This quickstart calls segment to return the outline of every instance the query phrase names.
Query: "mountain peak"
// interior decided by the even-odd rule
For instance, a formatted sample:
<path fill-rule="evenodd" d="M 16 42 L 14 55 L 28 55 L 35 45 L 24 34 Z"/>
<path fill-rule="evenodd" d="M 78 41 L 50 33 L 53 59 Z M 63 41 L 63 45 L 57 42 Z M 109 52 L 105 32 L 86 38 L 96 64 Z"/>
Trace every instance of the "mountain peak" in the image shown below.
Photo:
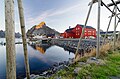
<path fill-rule="evenodd" d="M 41 24 L 36 25 L 35 29 L 38 29 L 44 27 L 42 26 L 46 26 L 45 22 L 44 21 L 40 23 Z"/>
<path fill-rule="evenodd" d="M 27 31 L 27 37 L 30 37 L 38 35 L 41 36 L 42 35 L 46 35 L 46 36 L 51 34 L 55 34 L 55 36 L 59 36 L 60 33 L 54 29 L 53 29 L 48 26 L 46 26 L 45 22 L 42 22 L 38 25 L 36 25 L 32 27 L 32 28 Z"/>

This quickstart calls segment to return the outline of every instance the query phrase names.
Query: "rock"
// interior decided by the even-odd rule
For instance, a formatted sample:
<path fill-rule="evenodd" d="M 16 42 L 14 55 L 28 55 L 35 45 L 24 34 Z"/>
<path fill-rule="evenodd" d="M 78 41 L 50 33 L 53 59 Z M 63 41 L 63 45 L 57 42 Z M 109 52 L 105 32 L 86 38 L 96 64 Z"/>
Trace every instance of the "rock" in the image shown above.
<path fill-rule="evenodd" d="M 68 60 L 69 64 L 70 65 L 74 63 L 74 59 L 69 58 L 69 62 Z"/>
<path fill-rule="evenodd" d="M 46 71 L 42 73 L 44 74 L 42 75 L 45 75 L 49 72 Z"/>
<path fill-rule="evenodd" d="M 30 77 L 30 79 L 34 79 L 45 78 L 43 76 L 35 75 L 36 74 L 31 74 Z M 24 79 L 28 79 L 26 78 L 28 77 L 24 78 Z"/>
<path fill-rule="evenodd" d="M 60 62 L 59 65 L 63 65 L 64 63 L 65 62 Z"/>
<path fill-rule="evenodd" d="M 78 74 L 81 69 L 82 68 L 78 67 L 74 69 L 74 73 L 77 74 Z"/>
<path fill-rule="evenodd" d="M 56 67 L 60 65 L 58 63 L 54 63 L 53 66 Z"/>
<path fill-rule="evenodd" d="M 68 66 L 69 65 L 69 61 L 64 61 L 64 65 Z"/>
<path fill-rule="evenodd" d="M 39 76 L 34 79 L 47 79 L 47 77 Z"/>
<path fill-rule="evenodd" d="M 94 57 L 90 57 L 87 61 L 88 64 L 90 64 L 94 63 L 100 65 L 105 65 L 105 62 L 101 59 L 97 59 Z"/>
<path fill-rule="evenodd" d="M 61 75 L 59 78 L 58 76 L 54 79 L 61 79 Z"/>
<path fill-rule="evenodd" d="M 87 63 L 82 62 L 78 62 L 79 65 L 82 66 L 86 64 Z"/>
<path fill-rule="evenodd" d="M 120 77 L 112 76 L 110 76 L 110 79 L 120 79 Z"/>
<path fill-rule="evenodd" d="M 86 76 L 86 79 L 92 79 L 92 77 L 90 76 Z"/>

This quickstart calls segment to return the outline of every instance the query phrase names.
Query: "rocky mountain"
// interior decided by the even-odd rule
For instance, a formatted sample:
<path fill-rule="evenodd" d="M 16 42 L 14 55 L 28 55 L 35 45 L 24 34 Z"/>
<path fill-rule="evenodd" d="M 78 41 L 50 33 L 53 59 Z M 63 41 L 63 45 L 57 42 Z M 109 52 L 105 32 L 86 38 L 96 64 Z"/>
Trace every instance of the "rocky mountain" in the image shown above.
<path fill-rule="evenodd" d="M 5 31 L 1 30 L 0 31 L 0 38 L 5 38 Z M 18 38 L 22 37 L 20 36 L 22 35 L 18 32 L 19 33 L 15 33 L 15 37 Z"/>
<path fill-rule="evenodd" d="M 27 31 L 27 37 L 30 37 L 32 35 L 44 35 L 55 34 L 55 36 L 59 36 L 60 33 L 57 31 L 51 28 L 44 23 L 46 22 L 42 22 L 38 25 L 36 25 L 32 27 L 32 28 Z"/>

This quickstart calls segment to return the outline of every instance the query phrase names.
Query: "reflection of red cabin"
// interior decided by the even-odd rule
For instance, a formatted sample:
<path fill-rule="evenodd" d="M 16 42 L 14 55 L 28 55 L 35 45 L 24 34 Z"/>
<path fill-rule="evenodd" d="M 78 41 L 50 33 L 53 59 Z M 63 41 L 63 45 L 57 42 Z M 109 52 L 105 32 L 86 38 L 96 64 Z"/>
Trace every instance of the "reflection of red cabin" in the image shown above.
<path fill-rule="evenodd" d="M 76 27 L 72 28 L 66 30 L 62 35 L 64 38 L 79 38 L 80 37 L 82 32 L 82 27 L 83 29 L 84 25 L 77 24 Z M 84 36 L 85 37 L 89 38 L 91 36 L 96 38 L 96 29 L 90 26 L 86 26 Z"/>

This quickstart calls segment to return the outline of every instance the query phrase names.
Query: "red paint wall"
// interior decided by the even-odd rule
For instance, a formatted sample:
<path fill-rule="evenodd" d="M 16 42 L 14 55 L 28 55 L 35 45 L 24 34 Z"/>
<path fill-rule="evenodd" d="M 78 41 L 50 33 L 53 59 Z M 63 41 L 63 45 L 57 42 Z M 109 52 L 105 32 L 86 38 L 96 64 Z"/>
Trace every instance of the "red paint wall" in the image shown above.
<path fill-rule="evenodd" d="M 82 31 L 82 27 L 80 25 L 76 25 L 76 27 L 75 28 L 70 31 L 72 32 L 64 32 L 63 37 L 66 38 L 80 38 Z M 85 28 L 85 30 L 84 37 L 88 37 L 88 39 L 91 35 L 92 36 L 96 38 L 96 29 L 90 28 Z"/>

